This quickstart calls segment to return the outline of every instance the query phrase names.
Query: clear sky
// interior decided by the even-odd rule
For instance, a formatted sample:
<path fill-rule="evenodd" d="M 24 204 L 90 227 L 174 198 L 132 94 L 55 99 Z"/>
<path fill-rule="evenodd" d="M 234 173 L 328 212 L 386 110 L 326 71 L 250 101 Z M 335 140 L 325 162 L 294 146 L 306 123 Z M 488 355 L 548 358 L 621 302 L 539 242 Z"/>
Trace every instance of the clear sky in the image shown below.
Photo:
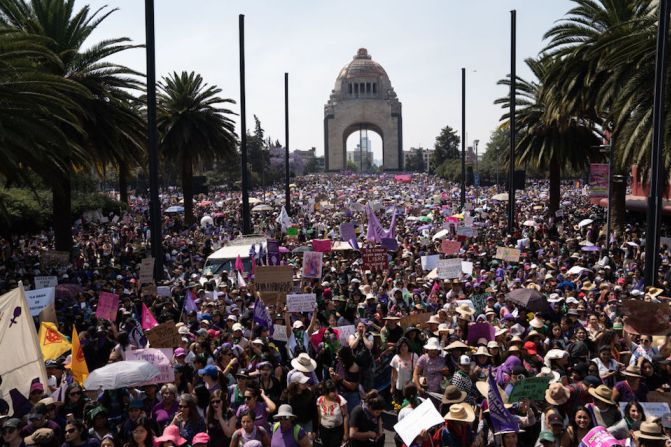
<path fill-rule="evenodd" d="M 246 56 L 247 128 L 253 128 L 253 113 L 259 117 L 267 135 L 284 143 L 284 72 L 290 72 L 290 138 L 292 150 L 316 147 L 318 153 L 323 153 L 323 109 L 340 69 L 351 60 L 359 47 L 367 48 L 372 57 L 384 67 L 403 106 L 404 147 L 431 146 L 442 127 L 449 125 L 461 132 L 461 67 L 467 67 L 467 142 L 479 138 L 482 151 L 491 132 L 497 125 L 502 112 L 492 101 L 507 94 L 507 88 L 495 84 L 510 71 L 510 9 L 517 9 L 517 67 L 519 76 L 528 76 L 523 59 L 536 56 L 543 47 L 542 35 L 575 4 L 568 0 L 346 0 L 338 2 L 311 0 L 155 0 L 156 52 L 157 77 L 173 71 L 193 70 L 201 74 L 207 82 L 219 86 L 223 96 L 239 101 L 238 14 L 245 14 Z M 119 9 L 100 25 L 90 42 L 123 35 L 138 43 L 145 43 L 144 2 L 140 0 L 78 0 L 78 5 L 90 4 L 93 9 L 105 5 Z M 136 49 L 117 56 L 114 60 L 144 73 L 146 64 L 144 49 Z"/>

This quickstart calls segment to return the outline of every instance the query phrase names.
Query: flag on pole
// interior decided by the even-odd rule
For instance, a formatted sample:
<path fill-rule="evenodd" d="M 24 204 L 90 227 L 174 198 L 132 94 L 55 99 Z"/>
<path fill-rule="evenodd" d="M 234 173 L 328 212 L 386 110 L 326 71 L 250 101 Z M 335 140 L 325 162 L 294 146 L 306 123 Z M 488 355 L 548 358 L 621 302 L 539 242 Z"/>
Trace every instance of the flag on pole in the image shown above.
<path fill-rule="evenodd" d="M 246 283 L 241 273 L 239 272 L 238 271 L 237 276 L 238 287 L 246 287 Z"/>
<path fill-rule="evenodd" d="M 489 389 L 487 398 L 488 400 L 488 406 L 490 413 L 490 417 L 492 424 L 495 433 L 506 432 L 519 432 L 519 427 L 517 421 L 505 407 L 497 385 L 490 368 L 488 375 L 488 379 Z"/>
<path fill-rule="evenodd" d="M 31 382 L 37 378 L 46 388 L 47 382 L 47 374 L 35 327 L 22 285 L 0 296 L 0 348 L 0 375 L 2 382 L 0 389 L 0 397 L 12 405 L 12 395 L 20 394 L 25 397 L 29 396 Z M 9 414 L 13 412 L 11 408 Z"/>
<path fill-rule="evenodd" d="M 292 225 L 292 222 L 284 206 L 282 206 L 281 211 L 279 215 L 276 220 L 276 224 L 277 223 L 281 225 L 282 232 L 287 232 L 287 228 Z"/>
<path fill-rule="evenodd" d="M 73 379 L 82 386 L 89 373 L 88 368 L 82 347 L 81 346 L 76 327 L 73 326 L 72 341 L 72 348 L 71 363 L 69 366 L 72 372 Z"/>
<path fill-rule="evenodd" d="M 267 308 L 261 299 L 257 297 L 254 305 L 253 316 L 254 323 L 260 326 L 264 327 L 268 330 L 270 335 L 272 336 L 274 327 Z"/>
<path fill-rule="evenodd" d="M 187 289 L 186 293 L 183 307 L 185 311 L 189 312 L 198 310 L 197 306 L 195 303 L 191 289 Z"/>
<path fill-rule="evenodd" d="M 56 359 L 66 352 L 71 350 L 72 346 L 62 333 L 59 332 L 55 324 L 48 322 L 41 322 L 38 335 L 40 346 L 44 360 L 51 360 Z"/>
<path fill-rule="evenodd" d="M 150 311 L 144 303 L 142 303 L 142 330 L 148 330 L 158 325 L 158 324 L 154 317 Z"/>
<path fill-rule="evenodd" d="M 240 255 L 238 255 L 236 259 L 235 266 L 235 270 L 237 270 L 239 272 L 244 272 L 244 265 L 241 259 Z"/>

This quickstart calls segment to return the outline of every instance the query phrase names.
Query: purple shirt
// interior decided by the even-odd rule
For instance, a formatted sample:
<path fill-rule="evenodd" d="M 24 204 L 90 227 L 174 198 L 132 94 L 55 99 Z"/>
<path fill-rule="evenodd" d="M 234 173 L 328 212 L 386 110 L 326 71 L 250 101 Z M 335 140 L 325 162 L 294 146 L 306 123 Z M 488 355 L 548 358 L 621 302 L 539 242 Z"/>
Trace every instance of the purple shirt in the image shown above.
<path fill-rule="evenodd" d="M 267 408 L 265 402 L 257 401 L 255 407 L 252 411 L 254 412 L 255 416 L 255 421 L 254 425 L 258 427 L 263 427 L 267 432 L 270 428 L 268 421 L 268 415 Z M 241 412 L 249 408 L 245 403 L 238 408 L 236 415 L 237 419 L 240 420 L 240 416 Z"/>
<path fill-rule="evenodd" d="M 421 372 L 421 376 L 426 377 L 428 386 L 428 391 L 439 393 L 441 392 L 441 385 L 443 378 L 442 369 L 445 368 L 445 360 L 441 355 L 431 359 L 428 354 L 422 354 L 417 362 L 417 367 Z"/>
<path fill-rule="evenodd" d="M 298 443 L 296 441 L 294 437 L 294 428 L 292 424 L 291 428 L 286 431 L 282 431 L 281 426 L 274 430 L 273 431 L 271 439 L 271 447 L 298 447 Z M 298 440 L 302 439 L 306 434 L 304 430 L 301 427 L 298 432 Z"/>

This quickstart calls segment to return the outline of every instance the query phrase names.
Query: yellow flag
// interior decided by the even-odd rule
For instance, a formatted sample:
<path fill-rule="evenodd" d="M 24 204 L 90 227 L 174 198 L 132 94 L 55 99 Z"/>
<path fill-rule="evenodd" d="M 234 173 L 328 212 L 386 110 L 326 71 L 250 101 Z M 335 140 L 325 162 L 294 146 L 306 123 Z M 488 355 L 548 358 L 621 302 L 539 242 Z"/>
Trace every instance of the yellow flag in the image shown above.
<path fill-rule="evenodd" d="M 73 325 L 72 344 L 72 353 L 70 369 L 71 369 L 73 377 L 78 384 L 83 385 L 84 382 L 89 373 L 83 350 L 81 346 L 76 328 Z"/>
<path fill-rule="evenodd" d="M 43 354 L 44 360 L 51 360 L 59 357 L 72 348 L 71 344 L 67 340 L 64 335 L 59 332 L 55 324 L 48 322 L 41 322 L 38 336 L 41 350 Z"/>

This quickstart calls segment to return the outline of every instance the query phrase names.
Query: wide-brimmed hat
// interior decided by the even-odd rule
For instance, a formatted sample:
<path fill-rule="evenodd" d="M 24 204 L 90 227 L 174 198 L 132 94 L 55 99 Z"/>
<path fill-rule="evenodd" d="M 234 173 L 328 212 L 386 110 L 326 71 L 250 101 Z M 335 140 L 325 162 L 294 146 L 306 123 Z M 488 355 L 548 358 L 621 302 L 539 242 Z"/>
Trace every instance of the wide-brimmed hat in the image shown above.
<path fill-rule="evenodd" d="M 630 365 L 626 367 L 624 371 L 622 371 L 622 375 L 630 377 L 635 377 L 640 378 L 644 377 L 641 375 L 640 368 L 634 365 Z"/>
<path fill-rule="evenodd" d="M 466 303 L 462 303 L 454 310 L 462 316 L 466 316 L 471 317 L 475 314 L 475 310 L 470 306 Z"/>
<path fill-rule="evenodd" d="M 290 404 L 283 404 L 282 405 L 281 404 L 277 413 L 274 417 L 274 419 L 277 419 L 285 417 L 295 418 L 296 417 L 293 413 L 293 410 Z"/>
<path fill-rule="evenodd" d="M 454 385 L 448 385 L 445 390 L 444 394 L 442 398 L 442 403 L 448 404 L 452 404 L 459 403 L 463 402 L 467 396 L 466 392 L 461 390 Z"/>
<path fill-rule="evenodd" d="M 561 405 L 565 404 L 568 400 L 570 396 L 570 390 L 566 387 L 559 383 L 551 383 L 545 393 L 545 398 L 547 402 L 553 405 Z"/>
<path fill-rule="evenodd" d="M 447 345 L 444 349 L 447 351 L 457 349 L 469 349 L 469 346 L 459 340 L 457 340 Z"/>
<path fill-rule="evenodd" d="M 487 381 L 476 381 L 475 384 L 476 388 L 481 395 L 486 399 L 488 398 L 489 389 L 489 385 Z M 497 386 L 498 390 L 504 404 L 504 408 L 510 408 L 514 405 L 508 402 L 508 396 L 502 388 L 498 384 Z M 484 411 L 489 411 L 488 409 Z"/>
<path fill-rule="evenodd" d="M 440 323 L 437 330 L 432 332 L 434 335 L 439 336 L 441 332 L 450 332 L 450 329 L 449 324 L 445 323 Z"/>
<path fill-rule="evenodd" d="M 424 350 L 440 350 L 441 348 L 439 340 L 435 337 L 431 337 L 423 347 Z"/>
<path fill-rule="evenodd" d="M 585 281 L 582 285 L 581 290 L 585 291 L 589 291 L 593 290 L 597 288 L 597 286 L 590 281 Z"/>
<path fill-rule="evenodd" d="M 543 327 L 544 325 L 544 321 L 539 318 L 538 316 L 534 316 L 534 317 L 529 323 L 530 326 L 536 329 L 539 329 Z"/>
<path fill-rule="evenodd" d="M 163 431 L 162 436 L 155 438 L 154 441 L 155 445 L 158 445 L 163 442 L 170 441 L 176 446 L 180 446 L 186 444 L 187 440 L 180 436 L 179 426 L 173 425 L 167 425 Z"/>
<path fill-rule="evenodd" d="M 640 429 L 634 432 L 634 437 L 636 438 L 656 440 L 665 440 L 666 436 L 663 434 L 661 426 L 654 422 L 647 421 L 643 421 L 640 425 Z"/>
<path fill-rule="evenodd" d="M 589 388 L 588 393 L 593 397 L 605 403 L 612 405 L 616 405 L 614 401 L 611 399 L 612 391 L 608 386 L 604 385 L 600 385 L 595 388 Z"/>
<path fill-rule="evenodd" d="M 441 322 L 438 316 L 439 315 L 431 315 L 429 319 L 428 321 L 427 319 L 427 324 L 440 324 Z"/>
<path fill-rule="evenodd" d="M 494 340 L 487 342 L 487 347 L 488 349 L 492 349 L 495 348 L 500 349 L 500 346 L 498 342 Z"/>
<path fill-rule="evenodd" d="M 488 357 L 492 357 L 492 355 L 488 352 L 486 347 L 484 346 L 479 346 L 474 354 L 471 355 L 473 356 L 477 356 L 479 355 Z"/>
<path fill-rule="evenodd" d="M 450 406 L 449 412 L 444 416 L 444 419 L 450 421 L 457 421 L 466 422 L 470 423 L 474 421 L 475 417 L 475 413 L 470 405 L 466 403 L 458 403 Z"/>
<path fill-rule="evenodd" d="M 317 362 L 310 357 L 307 353 L 301 353 L 295 358 L 290 362 L 293 368 L 301 372 L 309 373 L 314 371 L 317 366 Z"/>

